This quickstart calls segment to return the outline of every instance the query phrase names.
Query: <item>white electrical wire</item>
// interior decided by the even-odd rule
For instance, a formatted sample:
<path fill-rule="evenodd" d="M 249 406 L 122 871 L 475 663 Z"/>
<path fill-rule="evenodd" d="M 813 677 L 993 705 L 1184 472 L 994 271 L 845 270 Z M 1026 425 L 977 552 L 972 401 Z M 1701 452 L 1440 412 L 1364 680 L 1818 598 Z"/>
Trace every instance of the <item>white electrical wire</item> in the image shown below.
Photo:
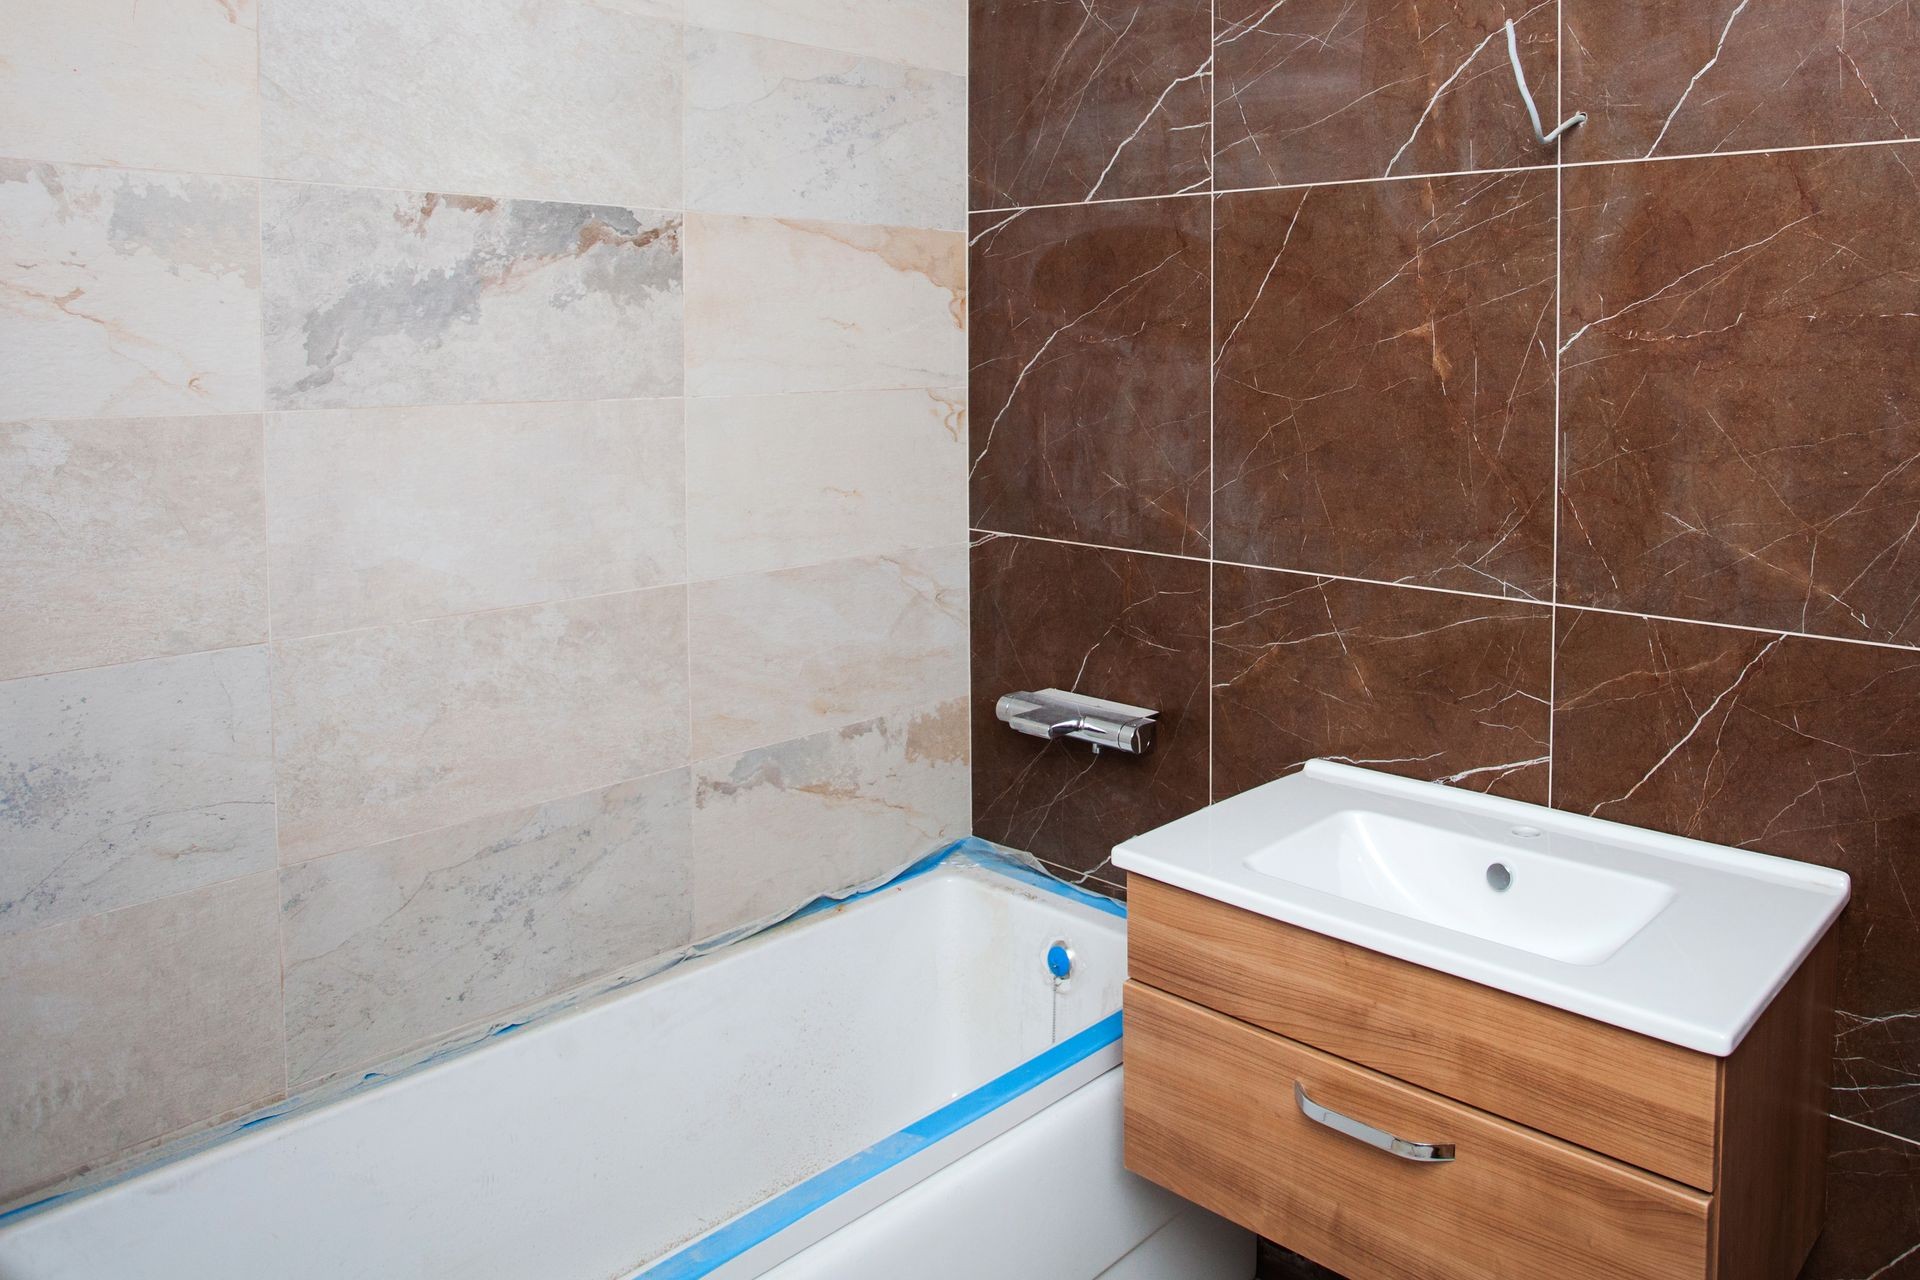
<path fill-rule="evenodd" d="M 1566 119 L 1549 133 L 1542 132 L 1541 117 L 1527 83 L 1520 59 L 1514 22 L 1509 18 L 1504 25 L 1510 59 L 1516 82 L 1520 91 L 1536 137 L 1542 145 L 1550 145 L 1568 130 L 1587 121 L 1588 116 L 1582 111 Z"/>

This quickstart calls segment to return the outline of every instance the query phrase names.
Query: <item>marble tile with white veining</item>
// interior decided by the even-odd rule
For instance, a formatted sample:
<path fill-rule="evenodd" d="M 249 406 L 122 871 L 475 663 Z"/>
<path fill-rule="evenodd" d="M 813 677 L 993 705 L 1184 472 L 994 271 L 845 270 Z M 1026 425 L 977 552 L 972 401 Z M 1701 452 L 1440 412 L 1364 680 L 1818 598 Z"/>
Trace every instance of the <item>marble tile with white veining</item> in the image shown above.
<path fill-rule="evenodd" d="M 266 637 L 267 591 L 259 416 L 238 415 L 199 418 L 0 422 L 0 600 L 10 601 L 0 633 L 0 679 L 264 642 Z"/>
<path fill-rule="evenodd" d="M 0 682 L 0 936 L 132 905 L 274 866 L 275 828 L 266 649 L 251 647 Z"/>
<path fill-rule="evenodd" d="M 910 389 L 702 399 L 688 401 L 687 484 L 689 562 L 695 578 L 772 570 L 838 559 L 958 543 L 966 539 L 966 393 L 963 389 L 933 390 Z"/>
<path fill-rule="evenodd" d="M 684 588 L 672 587 L 275 643 L 273 680 L 281 861 L 290 863 L 409 835 L 674 768 L 687 761 L 686 605 Z"/>
<path fill-rule="evenodd" d="M 262 405 L 259 185 L 251 181 L 0 161 L 0 239 L 8 248 L 0 267 L 0 349 L 8 353 L 8 373 L 0 382 L 0 418 L 109 416 L 253 411 Z"/>
<path fill-rule="evenodd" d="M 0 155 L 178 171 L 255 174 L 260 164 L 260 112 L 257 97 L 257 0 L 65 0 L 50 4 L 17 0 L 0 6 L 7 47 L 0 65 Z"/>
<path fill-rule="evenodd" d="M 1216 0 L 1215 182 L 1218 189 L 1263 187 L 1552 164 L 1555 152 L 1538 144 L 1515 81 L 1504 29 L 1510 19 L 1526 76 L 1549 129 L 1557 118 L 1558 4 L 1540 0 L 1508 4 L 1505 0 L 1383 0 L 1361 5 L 1344 0 Z"/>
<path fill-rule="evenodd" d="M 280 1098 L 284 1083 L 276 875 L 269 871 L 161 900 L 0 939 L 0 1104 L 0 1204 L 109 1159 L 137 1145 Z"/>
<path fill-rule="evenodd" d="M 1552 665 L 1552 610 L 1542 605 L 1223 565 L 1214 574 L 1213 637 L 1213 794 L 1217 800 L 1270 781 L 1317 757 L 1400 775 L 1541 804 L 1547 799 Z"/>
<path fill-rule="evenodd" d="M 1563 610 L 1559 621 L 1554 710 L 1554 805 L 1574 812 L 1838 868 L 1852 878 L 1852 898 L 1841 920 L 1832 1107 L 1836 1115 L 1920 1141 L 1920 970 L 1912 961 L 1920 942 L 1920 917 L 1910 888 L 1920 867 L 1920 792 L 1913 786 L 1920 757 L 1920 654 L 1907 649 L 1597 612 Z"/>
<path fill-rule="evenodd" d="M 289 1076 L 293 1087 L 390 1057 L 689 942 L 692 916 L 688 772 L 683 768 L 605 789 L 297 865 L 282 872 Z"/>
<path fill-rule="evenodd" d="M 1564 175 L 1560 395 L 1559 600 L 1616 610 L 1907 644 L 1920 643 L 1920 396 L 1920 146 L 1908 144 L 1569 168 Z"/>
<path fill-rule="evenodd" d="M 963 385 L 966 380 L 966 269 L 964 235 L 955 232 L 821 222 L 690 214 L 687 223 L 688 294 L 686 312 L 687 391 L 696 395 Z"/>
<path fill-rule="evenodd" d="M 1104 203 L 975 215 L 970 243 L 971 396 L 980 409 L 979 427 L 971 442 L 970 499 L 973 528 L 1169 554 L 1205 555 L 1210 545 L 1211 462 L 1208 369 L 1212 294 L 1209 197 Z"/>
<path fill-rule="evenodd" d="M 962 698 L 918 710 L 905 711 L 696 766 L 693 824 L 695 936 L 704 938 L 881 876 L 966 833 L 968 820 L 968 705 Z"/>
<path fill-rule="evenodd" d="M 681 30 L 656 16 L 590 0 L 409 0 L 303 0 L 268 6 L 261 32 L 261 89 L 268 174 L 289 179 L 672 208 L 681 203 Z"/>
<path fill-rule="evenodd" d="M 1125 879 L 1109 862 L 1114 845 L 1204 807 L 1208 803 L 1210 726 L 1208 636 L 1210 567 L 1205 561 L 1009 536 L 983 538 L 971 550 L 971 670 L 973 694 L 973 834 L 1035 855 L 1077 882 L 1102 881 L 1109 890 Z M 1140 757 L 1111 752 L 1095 757 L 1082 743 L 1038 740 L 1012 730 L 995 716 L 995 703 L 1005 692 L 1058 687 L 1159 710 L 1153 749 Z"/>
<path fill-rule="evenodd" d="M 446 402 L 591 399 L 677 395 L 681 379 L 681 264 L 679 215 L 616 207 L 270 183 L 262 193 L 269 401 L 276 408 L 348 407 Z"/>
<path fill-rule="evenodd" d="M 965 220 L 966 80 L 961 77 L 794 43 L 695 28 L 687 32 L 686 149 L 688 207 L 713 212 L 959 229 Z"/>
<path fill-rule="evenodd" d="M 664 400 L 309 411 L 269 415 L 266 452 L 274 584 L 274 633 L 281 638 L 666 585 L 685 575 L 683 451 L 679 401 Z"/>
<path fill-rule="evenodd" d="M 1214 59 L 1211 31 L 1213 0 L 971 0 L 970 205 L 976 210 L 1206 191 L 1212 182 L 1209 139 Z"/>
<path fill-rule="evenodd" d="M 689 617 L 695 760 L 780 742 L 962 695 L 968 690 L 966 552 L 961 545 L 697 583 L 690 588 Z"/>
<path fill-rule="evenodd" d="M 1590 121 L 1566 136 L 1565 159 L 1575 161 L 1739 151 L 1798 145 L 1827 145 L 1914 136 L 1920 129 L 1920 79 L 1913 70 L 1920 53 L 1920 13 L 1911 4 L 1867 4 L 1834 0 L 1563 0 L 1565 104 L 1588 112 Z"/>
<path fill-rule="evenodd" d="M 1912 1280 L 1920 1271 L 1920 1145 L 1868 1128 L 1834 1119 L 1827 1137 L 1826 1224 L 1797 1280 Z"/>
<path fill-rule="evenodd" d="M 699 0 L 687 12 L 688 21 L 706 27 L 810 44 L 958 74 L 967 72 L 968 0 Z"/>

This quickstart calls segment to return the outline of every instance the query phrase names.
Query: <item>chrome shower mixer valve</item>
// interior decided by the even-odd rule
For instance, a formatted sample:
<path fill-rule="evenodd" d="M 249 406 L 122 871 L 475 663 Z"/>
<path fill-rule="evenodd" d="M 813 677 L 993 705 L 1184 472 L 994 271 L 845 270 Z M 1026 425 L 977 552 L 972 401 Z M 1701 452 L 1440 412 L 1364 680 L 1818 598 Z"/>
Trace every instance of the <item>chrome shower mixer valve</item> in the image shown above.
<path fill-rule="evenodd" d="M 1154 710 L 1050 688 L 1034 692 L 1016 692 L 1001 696 L 996 706 L 996 716 L 1020 732 L 1048 740 L 1068 738 L 1089 743 L 1097 755 L 1104 747 L 1136 755 L 1144 754 L 1152 747 L 1158 713 Z"/>

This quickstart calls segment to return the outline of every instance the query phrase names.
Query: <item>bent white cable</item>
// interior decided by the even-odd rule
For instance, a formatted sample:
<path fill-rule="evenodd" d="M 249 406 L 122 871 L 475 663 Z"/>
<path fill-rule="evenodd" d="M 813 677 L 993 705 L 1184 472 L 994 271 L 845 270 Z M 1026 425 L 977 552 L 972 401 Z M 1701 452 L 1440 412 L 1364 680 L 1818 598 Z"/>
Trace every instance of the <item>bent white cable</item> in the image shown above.
<path fill-rule="evenodd" d="M 1514 22 L 1509 18 L 1504 25 L 1509 55 L 1516 82 L 1522 97 L 1536 137 L 1542 145 L 1550 145 L 1570 129 L 1587 121 L 1588 117 L 1584 112 L 1577 113 L 1563 121 L 1550 132 L 1543 132 L 1541 118 L 1533 97 L 1528 86 L 1520 59 Z"/>

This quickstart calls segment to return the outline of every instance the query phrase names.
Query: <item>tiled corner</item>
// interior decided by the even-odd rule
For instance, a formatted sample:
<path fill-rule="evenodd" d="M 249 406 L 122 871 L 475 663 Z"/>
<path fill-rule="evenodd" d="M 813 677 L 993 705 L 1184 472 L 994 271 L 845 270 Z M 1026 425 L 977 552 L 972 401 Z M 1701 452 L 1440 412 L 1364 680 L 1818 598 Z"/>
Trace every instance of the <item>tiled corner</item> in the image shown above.
<path fill-rule="evenodd" d="M 975 215 L 972 247 L 972 522 L 974 527 L 1175 554 L 1205 553 L 1209 504 L 1208 391 L 1209 217 L 1207 200 L 1183 198 Z"/>
<path fill-rule="evenodd" d="M 694 759 L 706 759 L 766 746 L 963 695 L 967 686 L 967 568 L 964 548 L 955 546 L 838 561 L 815 566 L 694 583 L 690 589 L 689 618 Z"/>
<path fill-rule="evenodd" d="M 1557 5 L 1544 3 L 1509 7 L 1491 0 L 1457 0 L 1439 7 L 1406 0 L 1356 6 L 1343 0 L 1218 0 L 1215 39 L 1215 185 L 1219 190 L 1553 164 L 1556 154 L 1536 141 L 1512 72 L 1502 24 L 1512 17 L 1529 83 L 1543 115 L 1556 112 Z"/>
<path fill-rule="evenodd" d="M 286 947 L 287 1071 L 293 1088 L 394 1056 L 599 976 L 685 945 L 692 935 L 690 776 L 682 769 L 289 867 L 280 877 Z"/>
<path fill-rule="evenodd" d="M 261 467 L 261 420 L 256 414 L 191 418 L 0 422 L 0 599 L 14 603 L 0 632 L 0 679 L 259 643 L 267 636 L 267 583 Z"/>
<path fill-rule="evenodd" d="M 1920 641 L 1920 548 L 1912 544 L 1920 510 L 1920 438 L 1911 381 L 1920 353 L 1920 183 L 1920 146 L 1896 146 L 1569 169 L 1565 176 L 1562 600 L 1664 615 L 1912 644 Z"/>
<path fill-rule="evenodd" d="M 8 246 L 0 283 L 10 302 L 0 313 L 0 349 L 9 352 L 8 376 L 0 382 L 0 418 L 178 415 L 256 411 L 262 406 L 259 187 L 250 181 L 0 160 L 0 237 Z"/>
<path fill-rule="evenodd" d="M 961 543 L 966 537 L 966 391 L 956 388 L 834 392 L 694 399 L 687 402 L 687 540 L 691 575 L 704 579 Z"/>
<path fill-rule="evenodd" d="M 1566 111 L 1584 110 L 1591 119 L 1566 139 L 1566 158 L 1577 162 L 1870 141 L 1915 135 L 1920 129 L 1920 83 L 1911 72 L 1920 51 L 1920 15 L 1905 5 L 1859 5 L 1839 0 L 1563 0 Z"/>
<path fill-rule="evenodd" d="M 1201 562 L 1012 537 L 986 537 L 972 552 L 973 645 L 974 834 L 1023 850 L 1103 893 L 1120 888 L 1120 876 L 1107 862 L 1113 845 L 1204 806 L 1207 801 L 1207 564 Z M 1145 756 L 1091 752 L 1083 743 L 1040 741 L 1017 733 L 995 718 L 994 705 L 1003 694 L 1051 687 L 1153 708 L 1160 712 L 1155 744 Z"/>
<path fill-rule="evenodd" d="M 271 407 L 287 409 L 487 401 L 562 400 L 665 396 L 681 391 L 681 215 L 623 208 L 427 193 L 269 183 L 264 187 L 265 347 Z"/>
<path fill-rule="evenodd" d="M 705 938 L 803 905 L 827 887 L 853 886 L 881 876 L 966 834 L 968 827 L 968 705 L 963 697 L 903 711 L 696 765 L 693 822 L 694 937 Z"/>
<path fill-rule="evenodd" d="M 260 26 L 260 70 L 267 173 L 273 177 L 349 185 L 511 195 L 523 198 L 671 208 L 681 205 L 681 30 L 635 6 L 583 0 L 546 0 L 532 7 L 517 0 L 299 0 L 266 4 Z"/>
<path fill-rule="evenodd" d="M 1544 606 L 1221 565 L 1214 576 L 1214 796 L 1221 799 L 1273 779 L 1311 758 L 1323 758 L 1537 803 L 1547 799 L 1551 611 Z"/>
<path fill-rule="evenodd" d="M 257 95 L 259 0 L 142 0 L 64 0 L 60 4 L 12 3 L 5 6 L 6 58 L 0 73 L 0 155 L 172 171 L 250 175 L 260 172 L 261 116 Z"/>
<path fill-rule="evenodd" d="M 0 1098 L 0 1203 L 183 1129 L 272 1101 L 284 1093 L 277 896 L 274 873 L 269 871 L 152 902 L 0 939 Z"/>
<path fill-rule="evenodd" d="M 963 235 L 938 230 L 695 214 L 687 222 L 686 384 L 691 396 L 906 387 L 947 387 L 966 381 L 966 255 Z"/>
<path fill-rule="evenodd" d="M 273 672 L 280 860 L 290 864 L 679 767 L 687 762 L 686 589 L 670 587 L 275 643 Z"/>
<path fill-rule="evenodd" d="M 1557 808 L 1840 868 L 1853 878 L 1853 898 L 1842 921 L 1835 1113 L 1920 1139 L 1920 1043 L 1896 1025 L 1920 1013 L 1920 980 L 1905 962 L 1920 927 L 1908 890 L 1920 844 L 1920 797 L 1911 782 L 1920 759 L 1920 726 L 1906 710 L 1920 701 L 1920 658 L 1908 651 L 1609 614 L 1581 613 L 1563 616 L 1558 640 L 1554 797 Z"/>
<path fill-rule="evenodd" d="M 275 636 L 281 639 L 667 585 L 685 578 L 683 433 L 680 402 L 631 400 L 315 411 L 271 414 L 268 419 L 266 461 Z"/>
<path fill-rule="evenodd" d="M 267 653 L 257 646 L 0 682 L 0 850 L 0 937 L 134 905 L 270 868 L 276 863 Z"/>
<path fill-rule="evenodd" d="M 693 27 L 687 33 L 686 129 L 687 207 L 711 212 L 960 230 L 964 226 L 965 80 L 960 76 L 817 47 Z"/>
<path fill-rule="evenodd" d="M 1553 564 L 1555 179 L 1549 171 L 1235 194 L 1216 201 L 1214 431 L 1216 555 L 1232 561 L 1534 599 L 1549 599 Z"/>
<path fill-rule="evenodd" d="M 988 209 L 1207 190 L 1209 179 L 1208 120 L 1211 91 L 1210 4 L 1205 0 L 1159 0 L 1152 4 L 1097 0 L 1065 5 L 1051 0 L 971 0 L 970 208 Z"/>

